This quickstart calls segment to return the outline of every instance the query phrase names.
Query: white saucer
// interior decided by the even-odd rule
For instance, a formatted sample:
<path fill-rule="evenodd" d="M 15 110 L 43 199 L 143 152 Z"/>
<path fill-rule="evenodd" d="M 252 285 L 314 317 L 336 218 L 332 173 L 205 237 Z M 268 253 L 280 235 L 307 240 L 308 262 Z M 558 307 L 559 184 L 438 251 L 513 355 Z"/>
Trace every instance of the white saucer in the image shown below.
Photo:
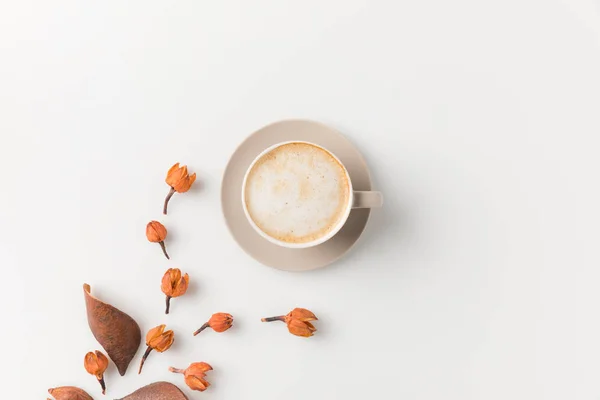
<path fill-rule="evenodd" d="M 342 134 L 323 124 L 306 120 L 287 120 L 274 123 L 262 128 L 249 136 L 233 153 L 227 165 L 222 181 L 221 196 L 222 208 L 227 226 L 237 243 L 251 256 L 264 265 L 287 271 L 306 271 L 327 266 L 347 253 L 357 241 L 366 226 L 370 213 L 370 209 L 356 209 L 352 211 L 344 227 L 332 238 L 324 243 L 314 247 L 305 249 L 290 249 L 281 247 L 266 240 L 256 233 L 247 220 L 243 210 L 241 199 L 242 182 L 246 171 L 256 156 L 272 145 L 287 141 L 306 141 L 320 145 L 334 153 L 342 162 L 349 172 L 354 190 L 363 191 L 371 190 L 371 180 L 367 166 L 361 154 Z"/>

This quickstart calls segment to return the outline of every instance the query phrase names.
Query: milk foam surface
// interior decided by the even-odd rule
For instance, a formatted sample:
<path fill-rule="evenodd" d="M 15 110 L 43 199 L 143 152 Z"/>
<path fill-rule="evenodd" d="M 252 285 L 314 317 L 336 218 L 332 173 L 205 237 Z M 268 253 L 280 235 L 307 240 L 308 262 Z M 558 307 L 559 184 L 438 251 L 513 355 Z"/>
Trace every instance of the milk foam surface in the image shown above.
<path fill-rule="evenodd" d="M 344 169 L 334 157 L 325 150 L 307 143 L 289 143 L 276 148 L 266 154 L 255 163 L 248 175 L 245 190 L 245 203 L 250 216 L 256 225 L 266 234 L 281 241 L 289 243 L 307 243 L 325 236 L 336 227 L 340 220 L 346 213 L 350 196 L 350 186 Z"/>

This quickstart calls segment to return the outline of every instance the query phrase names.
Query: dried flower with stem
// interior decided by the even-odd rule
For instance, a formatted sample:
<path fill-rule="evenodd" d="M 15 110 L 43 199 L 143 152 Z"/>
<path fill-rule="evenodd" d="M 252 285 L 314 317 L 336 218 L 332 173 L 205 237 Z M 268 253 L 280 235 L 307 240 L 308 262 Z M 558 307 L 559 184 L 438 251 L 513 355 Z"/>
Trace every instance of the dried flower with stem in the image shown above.
<path fill-rule="evenodd" d="M 167 235 L 167 231 L 165 227 L 160 222 L 156 221 L 150 221 L 146 227 L 146 233 L 147 239 L 151 242 L 155 243 L 159 243 L 164 254 L 167 259 L 170 259 L 169 254 L 168 256 L 164 242 Z"/>
<path fill-rule="evenodd" d="M 290 333 L 297 336 L 306 337 L 312 336 L 316 330 L 310 321 L 314 321 L 319 319 L 311 311 L 301 308 L 296 308 L 284 316 L 279 316 L 266 318 L 262 318 L 261 321 L 264 322 L 280 321 L 285 322 Z"/>
<path fill-rule="evenodd" d="M 165 199 L 163 209 L 163 214 L 167 214 L 168 203 L 175 192 L 182 193 L 187 192 L 196 179 L 196 173 L 189 175 L 187 170 L 187 166 L 180 167 L 178 162 L 169 169 L 165 181 L 170 187 L 169 192 Z"/>
<path fill-rule="evenodd" d="M 194 336 L 198 335 L 202 331 L 209 327 L 215 331 L 220 333 L 226 331 L 231 327 L 233 322 L 233 318 L 231 314 L 225 313 L 216 313 L 212 315 L 208 322 L 204 323 L 199 329 L 194 332 Z"/>
<path fill-rule="evenodd" d="M 192 390 L 203 391 L 207 389 L 211 385 L 205 378 L 206 372 L 213 369 L 208 363 L 202 362 L 197 362 L 191 364 L 184 370 L 172 367 L 169 368 L 169 371 L 176 373 L 180 373 L 184 374 L 184 378 L 185 382 Z"/>
<path fill-rule="evenodd" d="M 153 328 L 149 330 L 146 336 L 146 342 L 147 348 L 142 358 L 140 365 L 138 374 L 140 374 L 144 365 L 145 361 L 152 350 L 155 350 L 161 353 L 169 349 L 173 343 L 174 339 L 174 332 L 171 330 L 165 331 L 166 325 L 162 324 Z"/>
<path fill-rule="evenodd" d="M 96 350 L 95 352 L 89 352 L 85 355 L 84 360 L 84 367 L 88 373 L 95 376 L 100 384 L 102 389 L 102 394 L 105 395 L 106 388 L 104 378 L 104 372 L 106 371 L 109 362 L 107 357 L 100 351 Z"/>
<path fill-rule="evenodd" d="M 165 313 L 169 315 L 170 306 L 170 302 L 171 298 L 177 297 L 181 296 L 186 293 L 189 283 L 189 276 L 186 272 L 186 274 L 182 276 L 180 269 L 176 268 L 169 268 L 165 273 L 162 279 L 161 287 L 162 292 L 166 295 L 166 308 Z"/>

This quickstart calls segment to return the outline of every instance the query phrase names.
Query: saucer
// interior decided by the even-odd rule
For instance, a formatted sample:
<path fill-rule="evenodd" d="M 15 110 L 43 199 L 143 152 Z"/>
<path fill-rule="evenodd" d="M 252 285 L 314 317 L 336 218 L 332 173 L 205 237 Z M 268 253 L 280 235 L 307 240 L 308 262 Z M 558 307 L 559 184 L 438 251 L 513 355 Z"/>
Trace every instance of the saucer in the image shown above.
<path fill-rule="evenodd" d="M 257 261 L 267 266 L 283 270 L 300 272 L 324 267 L 336 261 L 350 250 L 357 241 L 366 226 L 370 213 L 370 209 L 353 209 L 343 228 L 329 240 L 319 245 L 304 249 L 292 249 L 279 246 L 268 241 L 259 235 L 252 227 L 244 214 L 241 191 L 244 176 L 251 163 L 263 150 L 277 143 L 289 141 L 303 141 L 315 143 L 331 151 L 342 161 L 350 176 L 354 191 L 371 191 L 371 180 L 367 166 L 361 154 L 342 134 L 323 124 L 306 120 L 284 120 L 264 127 L 252 134 L 235 150 L 228 163 L 222 180 L 221 195 L 222 209 L 228 229 L 242 249 Z"/>

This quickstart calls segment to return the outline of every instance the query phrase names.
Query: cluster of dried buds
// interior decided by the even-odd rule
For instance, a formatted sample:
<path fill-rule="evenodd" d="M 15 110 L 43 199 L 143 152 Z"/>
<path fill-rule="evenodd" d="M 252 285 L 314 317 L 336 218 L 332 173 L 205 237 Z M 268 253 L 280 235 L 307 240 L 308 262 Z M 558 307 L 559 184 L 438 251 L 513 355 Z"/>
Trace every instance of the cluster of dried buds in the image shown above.
<path fill-rule="evenodd" d="M 94 335 L 105 349 L 122 376 L 139 346 L 141 339 L 139 327 L 133 319 L 119 310 L 98 300 L 90 295 L 89 285 L 84 285 L 88 315 L 88 321 Z M 280 321 L 285 322 L 290 333 L 297 336 L 308 337 L 312 336 L 316 330 L 311 321 L 317 321 L 315 314 L 305 308 L 296 308 L 285 315 L 267 318 L 262 318 L 262 322 Z M 161 281 L 161 289 L 166 297 L 166 306 L 165 313 L 169 314 L 171 299 L 185 295 L 189 285 L 189 274 L 183 274 L 179 268 L 168 268 Z M 196 174 L 188 174 L 187 167 L 177 163 L 169 169 L 165 181 L 171 187 L 164 202 L 163 213 L 167 215 L 167 206 L 174 193 L 183 193 L 188 191 L 196 179 Z M 162 324 L 149 330 L 146 336 L 147 348 L 141 360 L 138 373 L 140 373 L 149 354 L 154 350 L 161 353 L 169 349 L 174 341 L 174 332 Z M 184 374 L 185 383 L 193 390 L 204 391 L 211 385 L 206 379 L 206 372 L 213 370 L 210 364 L 203 362 L 191 363 L 186 369 L 168 368 L 171 372 Z M 175 386 L 164 381 L 143 387 L 125 398 L 128 399 L 157 398 L 173 398 L 182 399 L 187 397 Z M 84 365 L 87 372 L 96 377 L 102 389 L 102 395 L 106 392 L 104 375 L 109 363 L 108 357 L 99 350 L 85 354 Z M 231 314 L 220 312 L 212 315 L 209 320 L 194 332 L 194 337 L 209 327 L 217 333 L 224 332 L 231 328 L 234 320 Z M 150 242 L 159 243 L 166 258 L 170 259 L 164 242 L 167 236 L 167 229 L 159 221 L 150 221 L 146 227 L 146 236 Z M 58 400 L 92 400 L 91 396 L 81 389 L 70 386 L 49 389 L 49 393 Z M 104 317 L 110 315 L 109 319 Z"/>
<path fill-rule="evenodd" d="M 206 372 L 213 369 L 208 363 L 202 362 L 197 362 L 191 364 L 184 370 L 172 367 L 169 368 L 169 371 L 176 373 L 182 373 L 184 376 L 184 380 L 190 389 L 199 391 L 203 391 L 207 389 L 211 384 L 205 380 Z"/>
<path fill-rule="evenodd" d="M 170 186 L 170 190 L 165 200 L 163 210 L 163 214 L 167 215 L 167 207 L 169 201 L 175 192 L 182 193 L 186 192 L 190 189 L 196 178 L 196 174 L 188 174 L 187 166 L 180 167 L 179 163 L 175 163 L 168 171 L 165 181 Z M 150 242 L 159 243 L 166 258 L 169 259 L 164 242 L 167 235 L 167 230 L 159 221 L 152 221 L 147 224 L 146 231 L 147 238 Z"/>
<path fill-rule="evenodd" d="M 286 315 L 266 318 L 262 318 L 261 321 L 265 322 L 280 321 L 285 322 L 290 333 L 297 336 L 305 337 L 309 337 L 313 335 L 316 329 L 311 322 L 318 320 L 314 313 L 304 308 L 295 308 Z"/>

